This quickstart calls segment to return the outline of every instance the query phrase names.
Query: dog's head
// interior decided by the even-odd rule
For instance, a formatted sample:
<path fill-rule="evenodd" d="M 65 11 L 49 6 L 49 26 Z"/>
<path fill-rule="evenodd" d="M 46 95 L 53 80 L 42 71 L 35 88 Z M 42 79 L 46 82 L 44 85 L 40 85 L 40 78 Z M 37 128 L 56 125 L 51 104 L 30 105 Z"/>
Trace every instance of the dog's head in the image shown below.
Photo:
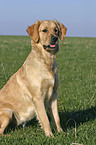
<path fill-rule="evenodd" d="M 32 25 L 28 27 L 27 31 L 30 36 L 34 42 L 34 43 L 38 43 L 36 44 L 40 43 L 46 51 L 52 54 L 56 54 L 56 53 L 59 49 L 59 45 L 58 38 L 62 39 L 60 40 L 64 40 L 64 39 L 66 32 L 67 29 L 66 28 L 63 24 L 60 23 L 55 20 L 53 21 L 46 20 L 44 21 L 38 21 L 36 22 Z"/>

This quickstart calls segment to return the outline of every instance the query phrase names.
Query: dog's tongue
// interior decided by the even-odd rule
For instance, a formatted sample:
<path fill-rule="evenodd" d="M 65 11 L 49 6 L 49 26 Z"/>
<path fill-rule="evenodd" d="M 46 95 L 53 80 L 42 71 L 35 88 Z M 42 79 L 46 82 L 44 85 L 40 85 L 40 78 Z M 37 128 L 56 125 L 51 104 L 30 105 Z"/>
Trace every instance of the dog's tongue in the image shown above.
<path fill-rule="evenodd" d="M 55 47 L 55 45 L 50 45 L 50 47 Z"/>

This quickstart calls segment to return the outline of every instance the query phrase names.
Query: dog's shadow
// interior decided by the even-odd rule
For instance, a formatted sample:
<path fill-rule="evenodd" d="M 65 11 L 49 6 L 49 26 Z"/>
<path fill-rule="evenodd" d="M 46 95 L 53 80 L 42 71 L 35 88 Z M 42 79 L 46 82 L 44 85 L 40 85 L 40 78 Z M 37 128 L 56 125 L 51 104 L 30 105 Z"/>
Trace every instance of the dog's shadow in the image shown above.
<path fill-rule="evenodd" d="M 77 128 L 82 124 L 86 122 L 95 120 L 96 116 L 96 107 L 92 107 L 86 110 L 82 110 L 69 112 L 59 112 L 61 123 L 61 127 L 62 125 L 63 130 L 67 130 L 69 128 L 73 128 L 71 127 L 75 128 L 76 127 Z"/>
<path fill-rule="evenodd" d="M 82 124 L 85 122 L 87 122 L 95 119 L 96 117 L 96 107 L 92 107 L 86 110 L 73 111 L 69 112 L 59 112 L 60 120 L 61 121 L 61 125 L 64 131 L 66 132 L 67 129 L 71 128 L 75 128 L 75 127 L 77 128 Z M 24 125 L 19 125 L 17 128 L 16 123 L 15 121 L 13 122 L 11 122 L 5 131 L 5 134 L 9 134 L 13 129 L 13 131 L 17 130 L 24 127 L 22 126 Z M 38 123 L 38 120 L 37 122 L 36 118 L 32 119 L 31 121 L 27 122 L 25 126 L 28 127 L 34 126 L 32 127 L 37 127 Z"/>

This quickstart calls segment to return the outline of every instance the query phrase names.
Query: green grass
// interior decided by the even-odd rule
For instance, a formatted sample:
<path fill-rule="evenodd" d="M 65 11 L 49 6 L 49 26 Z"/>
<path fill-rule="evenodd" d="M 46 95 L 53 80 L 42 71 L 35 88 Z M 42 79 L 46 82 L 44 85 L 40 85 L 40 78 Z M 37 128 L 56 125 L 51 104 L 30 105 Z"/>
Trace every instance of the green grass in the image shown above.
<path fill-rule="evenodd" d="M 54 138 L 50 137 L 50 138 L 46 137 L 43 131 L 40 127 L 36 119 L 34 119 L 28 123 L 25 129 L 23 130 L 22 126 L 17 127 L 12 129 L 8 128 L 6 132 L 7 137 L 0 137 L 0 145 L 4 144 L 5 145 L 22 145 L 20 144 L 28 145 L 32 144 L 33 145 L 38 144 L 59 145 L 69 145 L 79 143 L 77 144 L 90 145 L 96 145 L 96 38 L 75 38 L 67 37 L 64 42 L 60 42 L 60 50 L 56 58 L 58 69 L 60 83 L 58 101 L 58 106 L 61 123 L 62 127 L 66 134 L 54 132 Z M 22 65 L 24 61 L 30 52 L 31 48 L 30 38 L 26 36 L 0 36 L 0 89 L 2 88 L 11 75 L 15 73 Z"/>

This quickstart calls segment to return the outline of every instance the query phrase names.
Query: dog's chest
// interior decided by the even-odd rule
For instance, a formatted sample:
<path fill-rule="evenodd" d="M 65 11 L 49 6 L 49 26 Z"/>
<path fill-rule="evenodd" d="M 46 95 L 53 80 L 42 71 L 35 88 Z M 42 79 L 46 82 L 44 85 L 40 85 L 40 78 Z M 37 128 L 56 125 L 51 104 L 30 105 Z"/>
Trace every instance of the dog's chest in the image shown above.
<path fill-rule="evenodd" d="M 41 90 L 42 96 L 44 99 L 48 99 L 49 100 L 52 95 L 54 84 L 55 83 L 54 80 L 54 76 L 52 75 L 48 75 L 46 76 L 45 74 L 45 78 L 44 76 L 41 83 Z"/>

